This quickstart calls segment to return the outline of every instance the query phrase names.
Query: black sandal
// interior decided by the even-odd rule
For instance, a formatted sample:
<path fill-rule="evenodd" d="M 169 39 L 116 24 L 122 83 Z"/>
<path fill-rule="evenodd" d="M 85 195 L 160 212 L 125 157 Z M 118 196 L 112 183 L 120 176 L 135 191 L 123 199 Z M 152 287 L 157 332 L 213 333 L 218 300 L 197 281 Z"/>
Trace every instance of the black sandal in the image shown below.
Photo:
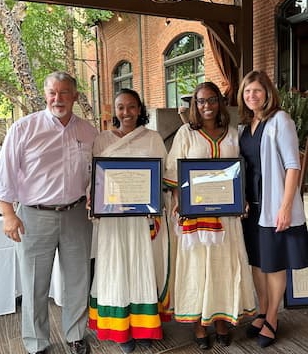
<path fill-rule="evenodd" d="M 274 329 L 270 323 L 266 320 L 264 322 L 264 326 L 265 326 L 273 333 L 274 337 L 274 338 L 269 337 L 261 334 L 259 332 L 258 339 L 258 345 L 262 348 L 268 347 L 269 346 L 273 344 L 276 340 L 276 336 L 278 325 L 278 321 L 277 323 L 277 327 L 275 331 Z"/>
<path fill-rule="evenodd" d="M 219 345 L 223 347 L 226 347 L 230 345 L 231 343 L 231 337 L 229 333 L 225 334 L 218 334 L 217 332 L 216 336 L 216 340 Z"/>
<path fill-rule="evenodd" d="M 210 340 L 208 335 L 205 337 L 200 337 L 202 338 L 194 337 L 194 340 L 197 344 L 199 348 L 205 350 L 210 349 Z"/>
<path fill-rule="evenodd" d="M 246 334 L 247 338 L 254 338 L 258 336 L 263 326 L 259 327 L 255 326 L 251 324 L 250 323 L 246 330 Z M 259 314 L 254 318 L 253 322 L 256 319 L 264 319 L 265 321 L 266 315 L 267 314 Z"/>

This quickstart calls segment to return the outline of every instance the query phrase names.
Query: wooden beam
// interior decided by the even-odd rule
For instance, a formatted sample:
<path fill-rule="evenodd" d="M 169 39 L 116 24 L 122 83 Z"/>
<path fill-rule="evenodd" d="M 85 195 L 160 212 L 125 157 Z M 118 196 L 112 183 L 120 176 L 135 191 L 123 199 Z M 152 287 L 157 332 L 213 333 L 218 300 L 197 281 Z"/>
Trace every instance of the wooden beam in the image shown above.
<path fill-rule="evenodd" d="M 31 0 L 29 1 L 47 3 L 57 5 L 64 5 L 99 9 L 122 12 L 141 14 L 153 16 L 175 18 L 194 21 L 204 21 L 208 20 L 213 22 L 218 21 L 218 22 L 236 24 L 241 20 L 241 6 L 220 4 L 206 2 L 197 0 L 184 0 L 174 3 L 156 3 L 150 0 L 87 0 L 89 1 L 81 0 L 59 0 L 54 1 L 46 0 Z"/>
<path fill-rule="evenodd" d="M 254 53 L 253 46 L 253 0 L 241 0 L 241 9 L 242 7 L 240 25 L 236 27 L 236 32 L 235 41 L 238 48 L 241 48 L 241 56 L 240 77 L 239 75 L 240 80 L 250 71 L 253 69 L 253 51 Z"/>

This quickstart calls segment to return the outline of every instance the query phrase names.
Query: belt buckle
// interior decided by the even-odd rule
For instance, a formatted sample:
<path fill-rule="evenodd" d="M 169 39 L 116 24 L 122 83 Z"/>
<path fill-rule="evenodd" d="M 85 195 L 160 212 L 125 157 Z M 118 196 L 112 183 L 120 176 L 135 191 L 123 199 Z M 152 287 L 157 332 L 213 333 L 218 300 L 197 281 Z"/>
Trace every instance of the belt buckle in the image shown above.
<path fill-rule="evenodd" d="M 79 198 L 76 202 L 75 202 L 71 204 L 63 206 L 57 206 L 53 209 L 56 211 L 67 211 L 74 208 L 82 201 L 83 201 L 84 197 Z"/>
<path fill-rule="evenodd" d="M 78 204 L 76 203 L 75 202 L 72 206 L 72 204 L 63 206 L 59 206 L 55 207 L 55 211 L 68 211 L 73 208 Z"/>

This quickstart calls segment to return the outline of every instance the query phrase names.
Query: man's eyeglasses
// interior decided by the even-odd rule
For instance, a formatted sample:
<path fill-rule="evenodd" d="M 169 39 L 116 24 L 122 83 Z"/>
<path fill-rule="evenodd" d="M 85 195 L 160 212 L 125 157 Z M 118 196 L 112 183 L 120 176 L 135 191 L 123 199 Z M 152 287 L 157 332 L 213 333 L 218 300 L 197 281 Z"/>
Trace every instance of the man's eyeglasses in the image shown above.
<path fill-rule="evenodd" d="M 207 102 L 210 106 L 211 105 L 218 103 L 219 99 L 217 96 L 212 96 L 214 97 L 204 98 L 197 98 L 195 99 L 198 105 L 205 105 Z"/>

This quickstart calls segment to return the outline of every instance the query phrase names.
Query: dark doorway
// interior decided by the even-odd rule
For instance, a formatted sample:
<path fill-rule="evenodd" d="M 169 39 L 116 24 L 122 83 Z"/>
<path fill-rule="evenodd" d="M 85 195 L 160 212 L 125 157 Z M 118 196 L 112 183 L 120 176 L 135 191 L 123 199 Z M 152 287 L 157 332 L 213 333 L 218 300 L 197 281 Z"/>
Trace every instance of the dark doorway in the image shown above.
<path fill-rule="evenodd" d="M 302 92 L 308 92 L 308 23 L 307 0 L 295 1 L 297 0 L 286 0 L 281 6 L 277 18 L 277 52 L 278 58 L 277 72 L 278 86 L 281 87 L 285 85 L 288 88 L 294 88 Z"/>

